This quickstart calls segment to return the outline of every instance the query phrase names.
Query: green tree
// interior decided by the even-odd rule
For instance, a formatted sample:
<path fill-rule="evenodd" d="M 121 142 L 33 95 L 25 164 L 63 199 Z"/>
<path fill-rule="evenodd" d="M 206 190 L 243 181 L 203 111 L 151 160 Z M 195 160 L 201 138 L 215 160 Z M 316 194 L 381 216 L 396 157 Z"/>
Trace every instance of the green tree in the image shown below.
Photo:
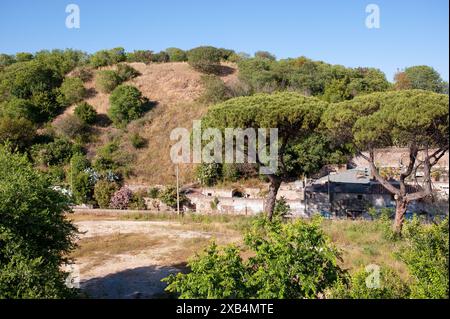
<path fill-rule="evenodd" d="M 186 52 L 178 48 L 170 47 L 172 48 L 168 48 L 165 50 L 169 56 L 170 60 L 170 62 L 182 62 L 187 61 L 187 56 Z"/>
<path fill-rule="evenodd" d="M 318 99 L 289 92 L 271 94 L 257 94 L 252 96 L 235 98 L 214 106 L 210 108 L 202 121 L 202 126 L 212 128 L 218 128 L 223 131 L 227 128 L 257 129 L 262 128 L 278 128 L 278 170 L 266 175 L 270 182 L 268 195 L 265 202 L 265 210 L 268 214 L 268 218 L 271 219 L 275 204 L 276 195 L 282 182 L 298 176 L 299 172 L 293 171 L 289 162 L 294 160 L 293 155 L 287 156 L 289 148 L 293 145 L 315 133 L 320 122 L 323 111 L 327 108 L 328 104 Z M 268 163 L 263 161 L 258 157 L 251 160 L 266 167 Z"/>
<path fill-rule="evenodd" d="M 332 138 L 339 143 L 352 143 L 357 153 L 367 161 L 376 180 L 387 190 L 395 196 L 396 204 L 395 222 L 393 227 L 396 233 L 400 234 L 408 204 L 416 200 L 431 196 L 432 192 L 432 184 L 430 176 L 432 167 L 444 156 L 449 147 L 449 127 L 448 96 L 420 90 L 406 90 L 371 94 L 359 96 L 352 100 L 336 104 L 329 108 L 322 119 Z M 399 186 L 395 186 L 385 177 L 381 175 L 375 161 L 375 152 L 377 148 L 389 147 L 390 146 L 407 147 L 409 151 L 409 161 L 398 179 Z M 423 182 L 414 188 L 407 187 L 406 180 L 418 170 L 422 170 L 424 174 Z M 419 155 L 422 159 L 418 160 Z"/>
<path fill-rule="evenodd" d="M 135 120 L 142 116 L 144 112 L 144 105 L 147 101 L 147 100 L 136 87 L 127 85 L 120 85 L 113 91 L 110 97 L 110 107 L 108 111 L 108 115 L 116 126 L 123 126 L 129 123 L 130 121 Z"/>
<path fill-rule="evenodd" d="M 17 148 L 18 150 L 23 151 L 31 144 L 36 135 L 36 129 L 32 122 L 24 118 L 20 118 L 0 117 L 0 144 L 4 144 L 5 142 L 9 142 L 13 148 Z"/>
<path fill-rule="evenodd" d="M 177 208 L 177 192 L 176 187 L 172 186 L 167 186 L 164 190 L 159 192 L 159 198 L 163 203 L 172 208 Z M 188 203 L 188 198 L 184 195 L 185 194 L 180 192 L 179 196 L 180 208 L 184 205 Z"/>
<path fill-rule="evenodd" d="M 397 89 L 419 89 L 426 90 L 438 93 L 445 93 L 446 85 L 443 81 L 439 73 L 431 67 L 423 65 L 419 66 L 415 66 L 406 68 L 403 72 L 396 73 L 396 81 L 395 85 Z"/>
<path fill-rule="evenodd" d="M 276 59 L 275 55 L 274 55 L 267 51 L 259 51 L 255 52 L 254 56 L 257 57 L 261 58 L 275 61 Z"/>
<path fill-rule="evenodd" d="M 209 74 L 214 74 L 218 72 L 220 67 L 221 54 L 220 50 L 214 47 L 208 46 L 201 46 L 188 51 L 188 62 L 192 67 L 198 71 Z"/>
<path fill-rule="evenodd" d="M 69 261 L 68 256 L 75 246 L 76 227 L 63 214 L 70 211 L 70 200 L 62 194 L 52 189 L 49 180 L 43 175 L 34 169 L 25 156 L 10 152 L 7 148 L 0 146 L 0 220 L 0 298 L 61 298 L 73 296 L 73 291 L 65 286 L 65 280 L 68 274 L 61 270 L 61 266 Z"/>

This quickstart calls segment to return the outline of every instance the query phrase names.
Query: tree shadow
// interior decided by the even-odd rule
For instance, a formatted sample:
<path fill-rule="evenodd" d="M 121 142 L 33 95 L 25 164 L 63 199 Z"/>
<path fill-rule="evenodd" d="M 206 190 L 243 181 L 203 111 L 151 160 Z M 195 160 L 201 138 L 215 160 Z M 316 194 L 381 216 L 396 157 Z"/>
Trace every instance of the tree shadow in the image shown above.
<path fill-rule="evenodd" d="M 105 114 L 97 114 L 95 124 L 101 127 L 107 127 L 111 125 L 112 123 L 111 119 Z"/>
<path fill-rule="evenodd" d="M 96 89 L 94 88 L 88 88 L 86 91 L 85 99 L 86 98 L 90 98 L 94 97 L 97 93 Z"/>
<path fill-rule="evenodd" d="M 142 107 L 143 113 L 147 113 L 148 112 L 158 105 L 158 102 L 156 101 L 147 100 L 143 105 Z"/>
<path fill-rule="evenodd" d="M 233 74 L 236 70 L 235 69 L 225 65 L 221 65 L 219 66 L 218 66 L 216 71 L 215 74 L 215 75 L 220 76 L 225 76 Z"/>
<path fill-rule="evenodd" d="M 90 298 L 101 299 L 152 299 L 173 298 L 174 296 L 164 291 L 167 285 L 165 282 L 161 282 L 161 279 L 165 278 L 172 274 L 180 272 L 187 273 L 187 268 L 185 263 L 182 263 L 169 266 L 158 266 L 154 265 L 146 267 L 140 267 L 126 270 L 100 277 L 90 279 L 85 281 L 81 281 L 80 286 L 82 293 Z"/>

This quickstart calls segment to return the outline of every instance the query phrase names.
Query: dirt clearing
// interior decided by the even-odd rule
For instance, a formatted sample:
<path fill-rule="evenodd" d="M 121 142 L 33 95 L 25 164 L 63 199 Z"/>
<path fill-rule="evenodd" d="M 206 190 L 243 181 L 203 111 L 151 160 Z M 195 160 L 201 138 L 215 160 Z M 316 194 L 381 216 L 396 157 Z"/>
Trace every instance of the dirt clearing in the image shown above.
<path fill-rule="evenodd" d="M 152 221 L 104 220 L 95 220 L 81 220 L 75 222 L 81 234 L 78 242 L 79 246 L 72 255 L 80 272 L 80 287 L 87 296 L 93 298 L 156 298 L 165 296 L 164 289 L 166 285 L 160 280 L 170 274 L 184 271 L 187 259 L 208 245 L 213 238 L 220 244 L 241 241 L 241 234 L 237 231 L 211 226 L 207 228 L 192 224 L 185 224 L 174 221 Z"/>

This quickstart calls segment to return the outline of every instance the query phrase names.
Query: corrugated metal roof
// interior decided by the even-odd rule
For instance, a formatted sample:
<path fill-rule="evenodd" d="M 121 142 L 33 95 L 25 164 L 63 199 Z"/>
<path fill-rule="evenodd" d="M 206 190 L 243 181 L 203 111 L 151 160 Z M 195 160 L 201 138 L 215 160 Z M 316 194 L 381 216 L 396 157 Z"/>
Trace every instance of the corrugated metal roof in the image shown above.
<path fill-rule="evenodd" d="M 362 184 L 369 184 L 371 179 L 371 174 L 369 168 L 354 168 L 356 169 L 351 169 L 333 174 L 330 174 L 317 180 L 316 183 L 321 183 L 319 184 L 325 183 L 329 181 L 335 183 L 339 183 Z"/>

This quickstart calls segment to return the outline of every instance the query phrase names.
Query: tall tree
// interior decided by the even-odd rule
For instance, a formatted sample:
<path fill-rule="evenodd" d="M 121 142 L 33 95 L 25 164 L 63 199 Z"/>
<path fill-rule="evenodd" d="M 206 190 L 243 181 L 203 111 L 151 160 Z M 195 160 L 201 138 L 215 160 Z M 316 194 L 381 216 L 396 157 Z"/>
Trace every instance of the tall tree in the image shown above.
<path fill-rule="evenodd" d="M 334 139 L 339 143 L 351 141 L 360 156 L 366 159 L 376 180 L 386 189 L 395 196 L 396 204 L 395 220 L 393 227 L 396 233 L 401 233 L 405 213 L 410 202 L 432 195 L 431 169 L 448 150 L 449 146 L 449 127 L 448 96 L 420 90 L 407 90 L 371 94 L 357 97 L 352 100 L 339 103 L 334 105 L 325 112 L 323 121 Z M 399 186 L 393 184 L 380 174 L 375 159 L 375 149 L 389 146 L 407 147 L 409 151 L 409 161 L 403 169 L 397 181 Z M 424 176 L 422 181 L 417 181 L 416 174 L 418 170 L 423 171 Z M 408 187 L 407 178 L 414 179 L 416 183 L 414 188 Z"/>
<path fill-rule="evenodd" d="M 439 73 L 431 67 L 423 65 L 419 66 L 414 66 L 406 68 L 403 72 L 398 72 L 395 76 L 395 87 L 398 89 L 419 89 L 426 90 L 438 93 L 445 93 L 447 84 L 443 81 Z"/>
<path fill-rule="evenodd" d="M 232 99 L 212 107 L 202 120 L 202 128 L 219 128 L 223 131 L 227 128 L 255 129 L 266 128 L 278 128 L 278 171 L 266 175 L 270 182 L 268 195 L 265 204 L 265 210 L 268 214 L 268 219 L 272 218 L 277 193 L 281 183 L 299 175 L 298 164 L 302 162 L 296 158 L 301 151 L 295 151 L 295 145 L 315 134 L 323 112 L 327 107 L 327 103 L 316 98 L 307 97 L 291 92 L 271 94 L 258 94 L 251 96 Z M 260 165 L 266 165 L 256 154 L 256 162 Z"/>

